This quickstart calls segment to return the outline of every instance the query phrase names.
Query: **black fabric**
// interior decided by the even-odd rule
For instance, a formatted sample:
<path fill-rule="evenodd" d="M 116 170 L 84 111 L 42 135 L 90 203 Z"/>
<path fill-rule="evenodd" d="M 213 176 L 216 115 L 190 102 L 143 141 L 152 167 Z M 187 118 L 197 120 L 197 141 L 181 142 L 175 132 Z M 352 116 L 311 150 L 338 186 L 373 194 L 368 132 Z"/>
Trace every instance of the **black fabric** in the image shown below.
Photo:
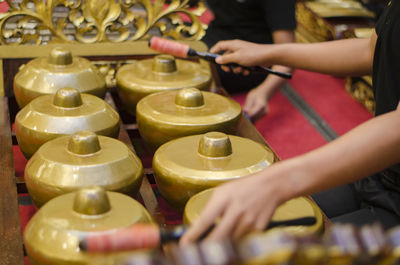
<path fill-rule="evenodd" d="M 295 10 L 295 0 L 207 0 L 207 4 L 213 13 L 215 18 L 210 24 L 203 39 L 210 48 L 217 42 L 221 40 L 240 39 L 258 43 L 272 43 L 272 32 L 276 30 L 285 29 L 294 29 L 296 25 L 294 10 Z"/>
<path fill-rule="evenodd" d="M 400 165 L 395 165 L 376 174 L 357 181 L 353 184 L 351 189 L 346 189 L 346 192 L 339 192 L 338 188 L 326 191 L 327 194 L 319 194 L 315 196 L 316 202 L 326 209 L 334 221 L 349 222 L 360 225 L 375 221 L 379 221 L 387 228 L 400 224 Z M 380 115 L 395 110 L 400 99 L 400 1 L 393 0 L 389 6 L 385 9 L 376 25 L 376 30 L 378 37 L 374 54 L 373 71 L 373 87 L 376 104 L 376 115 Z M 355 205 L 359 202 L 359 210 L 346 211 L 351 205 Z M 341 197 L 344 201 L 338 202 L 332 199 L 335 195 Z M 353 189 L 355 195 L 348 195 Z M 337 215 L 330 213 L 340 213 Z"/>
<path fill-rule="evenodd" d="M 392 111 L 396 109 L 400 99 L 400 6 L 400 2 L 396 0 L 391 2 L 382 14 L 376 25 L 376 30 L 378 37 L 375 50 L 373 69 L 373 87 L 376 104 L 376 115 L 380 115 Z M 387 169 L 375 175 L 356 182 L 356 188 L 361 197 L 371 205 L 378 206 L 393 212 L 400 216 L 400 165 L 398 164 Z"/>
<path fill-rule="evenodd" d="M 295 14 L 295 0 L 206 0 L 207 4 L 213 13 L 215 18 L 210 24 L 202 41 L 210 48 L 219 41 L 224 40 L 239 39 L 257 43 L 273 43 L 272 32 L 276 30 L 286 29 L 290 30 L 295 29 L 296 25 Z M 259 85 L 266 78 L 267 74 L 253 73 L 246 77 L 224 72 L 217 66 L 222 86 L 231 93 L 247 91 Z"/>
<path fill-rule="evenodd" d="M 312 195 L 313 200 L 315 201 L 329 219 L 336 217 L 352 212 L 359 210 L 361 206 L 361 201 L 356 192 L 353 184 L 349 184 L 330 189 L 326 191 L 320 192 Z"/>
<path fill-rule="evenodd" d="M 373 87 L 375 95 L 376 105 L 376 115 L 378 115 L 395 110 L 400 99 L 400 18 L 400 1 L 394 0 L 383 13 L 376 26 L 376 31 L 378 36 L 374 58 L 373 73 Z"/>
<path fill-rule="evenodd" d="M 333 223 L 351 223 L 357 226 L 361 226 L 378 222 L 382 225 L 384 229 L 389 229 L 400 224 L 400 217 L 394 212 L 383 207 L 377 206 L 370 204 L 374 199 L 374 197 L 365 199 L 360 194 L 355 187 L 357 183 L 353 183 L 338 187 L 312 195 L 313 200 L 316 202 L 321 209 Z M 378 197 L 386 192 L 383 188 L 373 184 L 371 188 L 377 192 Z M 379 179 L 378 175 L 373 177 Z"/>

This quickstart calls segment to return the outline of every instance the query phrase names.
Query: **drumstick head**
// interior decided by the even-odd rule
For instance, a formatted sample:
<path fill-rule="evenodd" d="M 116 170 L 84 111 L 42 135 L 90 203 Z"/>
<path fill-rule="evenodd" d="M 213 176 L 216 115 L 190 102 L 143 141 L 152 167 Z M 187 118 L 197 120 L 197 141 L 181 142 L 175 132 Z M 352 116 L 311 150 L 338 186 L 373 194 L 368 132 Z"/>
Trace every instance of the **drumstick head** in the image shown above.
<path fill-rule="evenodd" d="M 158 37 L 152 37 L 149 41 L 149 47 L 154 50 L 163 53 L 169 54 L 178 57 L 185 58 L 188 56 L 189 46 L 175 41 L 165 39 Z"/>
<path fill-rule="evenodd" d="M 90 234 L 80 239 L 79 246 L 82 251 L 89 252 L 108 252 L 129 250 L 142 249 L 153 249 L 158 247 L 161 242 L 159 228 L 152 224 L 136 224 L 128 228 L 115 230 L 110 232 Z"/>

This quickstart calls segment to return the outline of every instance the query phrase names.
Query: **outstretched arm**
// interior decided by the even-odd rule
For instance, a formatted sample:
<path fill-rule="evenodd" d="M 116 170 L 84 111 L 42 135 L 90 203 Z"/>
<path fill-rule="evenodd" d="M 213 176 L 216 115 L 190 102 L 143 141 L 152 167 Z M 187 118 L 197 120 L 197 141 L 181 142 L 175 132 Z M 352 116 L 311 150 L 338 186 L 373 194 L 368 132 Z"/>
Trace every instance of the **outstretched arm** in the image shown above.
<path fill-rule="evenodd" d="M 264 115 L 268 112 L 268 101 L 277 90 L 279 90 L 286 81 L 282 78 L 275 75 L 268 75 L 268 77 L 259 85 L 251 90 L 247 95 L 245 104 L 243 110 L 254 120 L 258 119 Z M 294 30 L 278 30 L 273 32 L 273 40 L 275 44 L 289 43 L 293 43 L 295 41 Z M 290 72 L 293 70 L 291 68 L 284 66 L 277 65 L 272 67 L 273 70 L 283 72 Z"/>
<path fill-rule="evenodd" d="M 187 243 L 195 241 L 201 235 L 220 217 L 220 221 L 208 237 L 210 239 L 219 239 L 229 236 L 239 237 L 251 231 L 259 231 L 265 228 L 277 206 L 290 199 L 298 196 L 310 194 L 357 180 L 400 162 L 400 136 L 398 132 L 400 128 L 400 109 L 398 109 L 370 120 L 354 129 L 348 133 L 324 146 L 306 154 L 284 161 L 279 162 L 260 172 L 248 177 L 222 185 L 216 188 L 210 200 L 202 213 L 182 239 L 181 243 Z"/>
<path fill-rule="evenodd" d="M 256 44 L 238 40 L 218 42 L 210 51 L 214 53 L 227 52 L 218 58 L 216 63 L 223 64 L 234 62 L 245 66 L 266 65 L 282 65 L 294 68 L 341 76 L 349 75 L 354 76 L 369 74 L 372 72 L 373 56 L 377 37 L 375 32 L 370 39 L 351 39 L 317 43 L 307 44 L 294 43 L 286 44 Z"/>

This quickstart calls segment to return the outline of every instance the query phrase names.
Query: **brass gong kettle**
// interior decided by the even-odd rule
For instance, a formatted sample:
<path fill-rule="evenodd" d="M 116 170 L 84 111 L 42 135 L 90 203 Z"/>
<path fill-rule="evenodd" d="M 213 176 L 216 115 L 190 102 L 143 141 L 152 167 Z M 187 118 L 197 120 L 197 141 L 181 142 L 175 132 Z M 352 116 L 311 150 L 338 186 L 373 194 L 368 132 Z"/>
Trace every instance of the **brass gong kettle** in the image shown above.
<path fill-rule="evenodd" d="M 208 89 L 211 83 L 211 74 L 208 68 L 204 65 L 186 60 L 176 59 L 170 55 L 158 55 L 151 59 L 140 60 L 130 64 L 122 66 L 118 71 L 116 77 L 118 91 L 121 99 L 127 111 L 133 115 L 136 113 L 136 106 L 140 99 L 153 93 L 192 87 L 202 90 Z"/>
<path fill-rule="evenodd" d="M 185 88 L 177 91 L 168 91 L 156 93 L 145 97 L 138 103 L 136 116 L 139 132 L 145 143 L 149 146 L 154 149 L 169 141 L 180 137 L 206 133 L 212 131 L 218 131 L 230 134 L 235 134 L 239 122 L 242 114 L 241 107 L 238 103 L 231 99 L 218 94 L 204 91 L 194 88 Z"/>
<path fill-rule="evenodd" d="M 70 135 L 81 130 L 88 130 L 100 135 L 110 136 L 111 137 L 118 138 L 120 121 L 119 114 L 107 103 L 103 100 L 95 96 L 87 94 L 80 94 L 78 90 L 73 88 L 60 88 L 55 95 L 44 95 L 35 99 L 17 113 L 15 121 L 15 130 L 17 139 L 21 150 L 25 157 L 30 158 L 38 149 L 44 143 L 59 136 Z"/>
<path fill-rule="evenodd" d="M 72 135 L 61 137 L 52 140 L 42 145 L 32 158 L 28 162 L 25 169 L 24 177 L 28 191 L 33 201 L 37 207 L 41 207 L 45 203 L 54 197 L 86 187 L 97 185 L 107 190 L 121 192 L 131 196 L 135 196 L 139 189 L 142 181 L 143 173 L 143 167 L 139 158 L 123 143 L 118 140 L 109 137 L 99 136 L 92 132 L 86 131 L 80 131 Z"/>
<path fill-rule="evenodd" d="M 91 187 L 76 192 L 65 194 L 53 199 L 47 203 L 31 218 L 26 227 L 24 233 L 24 242 L 28 257 L 31 265 L 77 265 L 88 264 L 95 258 L 101 258 L 108 259 L 110 255 L 126 255 L 130 252 L 117 252 L 105 254 L 95 254 L 83 253 L 79 247 L 79 240 L 81 236 L 105 234 L 116 229 L 125 228 L 129 227 L 137 223 L 153 223 L 152 218 L 146 210 L 140 203 L 129 197 L 123 194 L 114 192 L 107 192 L 98 187 Z"/>
<path fill-rule="evenodd" d="M 105 78 L 95 66 L 87 59 L 79 57 L 73 57 L 70 51 L 60 47 L 51 50 L 49 56 L 37 58 L 32 60 L 25 65 L 21 66 L 19 71 L 14 78 L 14 93 L 19 107 L 22 108 L 35 98 L 47 94 L 55 94 L 58 89 L 65 87 L 70 87 L 75 88 L 82 93 L 88 93 L 99 97 L 104 98 L 106 91 L 106 85 Z"/>

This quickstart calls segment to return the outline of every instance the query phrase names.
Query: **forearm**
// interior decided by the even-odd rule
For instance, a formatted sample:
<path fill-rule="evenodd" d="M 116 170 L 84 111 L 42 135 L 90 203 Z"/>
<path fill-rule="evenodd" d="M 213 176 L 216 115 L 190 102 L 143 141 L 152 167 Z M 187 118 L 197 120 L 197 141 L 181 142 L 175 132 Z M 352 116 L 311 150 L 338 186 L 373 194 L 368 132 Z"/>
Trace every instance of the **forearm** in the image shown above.
<path fill-rule="evenodd" d="M 275 75 L 270 75 L 256 88 L 261 90 L 264 95 L 264 99 L 268 101 L 276 91 L 280 89 L 285 82 L 285 79 L 282 78 Z M 293 43 L 295 42 L 295 35 L 293 30 L 277 30 L 272 33 L 273 42 L 276 44 Z M 292 72 L 292 68 L 288 67 L 279 65 L 274 65 L 272 69 L 279 72 L 288 72 L 288 73 Z"/>
<path fill-rule="evenodd" d="M 306 44 L 301 44 L 297 43 L 291 44 L 284 44 L 276 45 L 270 49 L 265 48 L 262 56 L 269 58 L 264 61 L 274 64 L 285 65 L 294 68 L 341 76 L 348 75 L 353 75 L 355 76 L 368 74 L 372 72 L 373 52 L 374 40 L 364 39 L 351 39 L 347 40 L 343 40 L 320 43 Z"/>
<path fill-rule="evenodd" d="M 281 191 L 283 196 L 282 200 L 285 200 L 302 195 L 311 194 L 333 187 L 352 182 L 382 170 L 392 165 L 400 162 L 400 136 L 398 132 L 400 129 L 400 111 L 397 110 L 373 119 L 367 122 L 334 141 L 324 146 L 306 154 L 289 160 L 277 163 L 272 172 L 268 173 L 268 177 L 265 178 L 266 184 L 270 181 L 277 184 L 277 190 Z"/>
<path fill-rule="evenodd" d="M 264 97 L 265 100 L 269 101 L 269 100 L 273 95 L 276 91 L 280 89 L 286 81 L 286 80 L 282 78 L 275 75 L 270 75 L 255 89 L 259 89 L 263 93 Z M 272 67 L 273 70 L 283 72 L 292 72 L 292 69 L 284 66 L 281 66 L 277 65 Z"/>

